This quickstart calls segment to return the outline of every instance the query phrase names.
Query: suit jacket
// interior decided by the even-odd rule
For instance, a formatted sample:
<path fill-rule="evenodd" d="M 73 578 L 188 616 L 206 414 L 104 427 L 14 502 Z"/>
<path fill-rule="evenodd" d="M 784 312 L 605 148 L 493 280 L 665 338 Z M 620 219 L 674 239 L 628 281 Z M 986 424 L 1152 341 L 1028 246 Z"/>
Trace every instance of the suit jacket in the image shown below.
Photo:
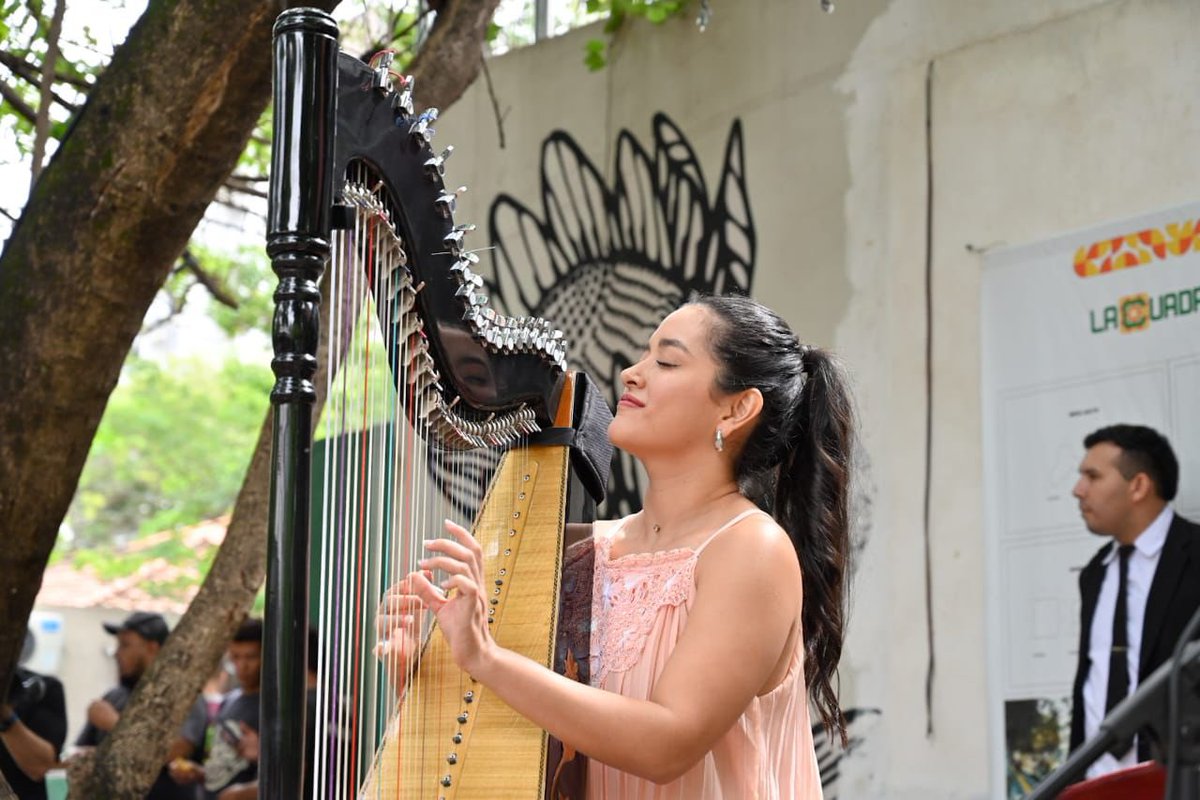
<path fill-rule="evenodd" d="M 1143 628 L 1138 671 L 1139 686 L 1155 669 L 1170 658 L 1183 629 L 1200 604 L 1200 526 L 1176 514 L 1167 534 L 1147 599 Z M 1111 547 L 1111 543 L 1101 548 L 1081 572 L 1079 580 L 1082 603 L 1078 665 L 1074 686 L 1070 747 L 1072 752 L 1084 742 L 1084 720 L 1083 687 L 1090 668 L 1089 650 L 1092 621 L 1105 570 L 1102 560 Z M 1143 761 L 1152 758 L 1151 737 L 1144 732 L 1138 738 L 1138 758 Z"/>

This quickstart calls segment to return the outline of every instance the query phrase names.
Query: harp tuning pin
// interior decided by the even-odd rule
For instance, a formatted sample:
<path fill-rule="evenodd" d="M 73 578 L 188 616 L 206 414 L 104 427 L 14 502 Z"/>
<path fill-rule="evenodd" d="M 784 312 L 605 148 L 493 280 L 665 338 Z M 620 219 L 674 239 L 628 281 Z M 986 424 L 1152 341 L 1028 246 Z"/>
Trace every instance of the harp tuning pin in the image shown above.
<path fill-rule="evenodd" d="M 373 70 L 372 81 L 373 88 L 379 89 L 390 90 L 392 80 L 390 67 L 394 59 L 394 53 L 386 50 L 379 53 L 377 57 L 372 59 Z"/>
<path fill-rule="evenodd" d="M 413 96 L 411 89 L 406 87 L 391 96 L 391 103 L 393 110 L 402 112 L 406 115 L 411 117 L 414 113 Z"/>
<path fill-rule="evenodd" d="M 443 242 L 451 254 L 457 258 L 462 254 L 465 231 L 461 230 L 456 227 L 452 232 L 443 237 Z"/>
<path fill-rule="evenodd" d="M 456 210 L 458 193 L 444 192 L 436 199 L 435 204 L 440 214 L 444 217 L 451 218 Z"/>
<path fill-rule="evenodd" d="M 436 132 L 430 125 L 438 118 L 438 110 L 435 108 L 431 108 L 424 111 L 411 123 L 408 131 L 410 135 L 416 137 L 427 144 L 431 142 Z"/>
<path fill-rule="evenodd" d="M 408 131 L 410 135 L 422 142 L 429 143 L 432 139 L 436 132 L 434 129 L 430 128 L 427 122 L 422 121 L 418 121 L 411 124 Z"/>
<path fill-rule="evenodd" d="M 445 161 L 449 158 L 453 151 L 453 146 L 448 146 L 438 155 L 427 159 L 424 163 L 425 170 L 428 177 L 432 180 L 445 175 Z"/>

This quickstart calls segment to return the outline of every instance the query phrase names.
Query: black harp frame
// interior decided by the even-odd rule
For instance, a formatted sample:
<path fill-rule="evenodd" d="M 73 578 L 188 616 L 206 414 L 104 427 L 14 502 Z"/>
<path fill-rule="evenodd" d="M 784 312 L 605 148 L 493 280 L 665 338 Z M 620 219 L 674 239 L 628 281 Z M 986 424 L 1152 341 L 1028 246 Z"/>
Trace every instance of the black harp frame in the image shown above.
<path fill-rule="evenodd" d="M 406 297 L 374 297 L 384 331 L 412 306 L 426 327 L 423 334 L 434 369 L 409 415 L 433 413 L 445 447 L 462 449 L 505 441 L 550 427 L 564 382 L 566 342 L 542 319 L 502 317 L 489 309 L 480 278 L 470 269 L 479 260 L 462 247 L 469 226 L 454 225 L 455 192 L 448 191 L 442 180 L 442 160 L 430 147 L 436 110 L 414 112 L 410 82 L 395 92 L 387 65 L 377 69 L 339 51 L 339 29 L 329 13 L 302 7 L 281 13 L 274 26 L 274 131 L 269 198 L 267 248 L 278 282 L 273 327 L 274 413 L 260 739 L 259 796 L 289 800 L 302 796 L 305 740 L 312 433 L 321 303 L 319 284 L 331 253 L 332 230 L 346 224 L 340 186 L 352 164 L 364 163 L 383 185 L 392 222 L 402 231 L 407 254 Z M 492 384 L 483 391 L 456 373 L 443 338 L 454 331 L 471 337 L 487 361 Z M 595 517 L 595 501 L 604 497 L 593 470 L 586 486 L 572 473 L 569 521 L 590 523 Z M 402 381 L 398 335 L 387 341 L 395 381 Z M 603 454 L 592 463 L 608 470 Z"/>

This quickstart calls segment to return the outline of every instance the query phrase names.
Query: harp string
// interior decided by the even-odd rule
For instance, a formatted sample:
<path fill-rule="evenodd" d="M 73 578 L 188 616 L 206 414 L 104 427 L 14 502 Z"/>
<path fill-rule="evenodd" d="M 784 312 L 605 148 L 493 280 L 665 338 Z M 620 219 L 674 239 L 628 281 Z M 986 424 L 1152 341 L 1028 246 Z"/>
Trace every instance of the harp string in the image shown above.
<path fill-rule="evenodd" d="M 368 170 L 356 165 L 342 194 L 356 206 L 351 227 L 333 232 L 329 281 L 327 401 L 318 429 L 323 451 L 316 599 L 319 638 L 312 797 L 324 800 L 357 799 L 382 739 L 399 733 L 393 768 L 407 786 L 435 787 L 440 779 L 439 754 L 424 752 L 425 742 L 451 742 L 458 714 L 438 686 L 457 686 L 459 697 L 466 691 L 465 676 L 444 661 L 420 682 L 412 681 L 417 659 L 374 658 L 378 603 L 389 585 L 418 567 L 426 537 L 443 536 L 442 519 L 471 520 L 478 511 L 497 456 L 440 447 L 423 410 L 420 387 L 406 370 L 426 349 L 424 333 L 406 326 L 412 294 L 403 242 L 397 235 L 386 204 Z M 400 701 L 389 677 L 397 673 L 410 677 L 402 715 L 396 716 Z M 433 619 L 427 611 L 416 617 L 417 642 L 428 641 Z M 493 551 L 500 546 L 493 537 L 482 544 Z M 438 571 L 435 583 L 447 577 Z"/>

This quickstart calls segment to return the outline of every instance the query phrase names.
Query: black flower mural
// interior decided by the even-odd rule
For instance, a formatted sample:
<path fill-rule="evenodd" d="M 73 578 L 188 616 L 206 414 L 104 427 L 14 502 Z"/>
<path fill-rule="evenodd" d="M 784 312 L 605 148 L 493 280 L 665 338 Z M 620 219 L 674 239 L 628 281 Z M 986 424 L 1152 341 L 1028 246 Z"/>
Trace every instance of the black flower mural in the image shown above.
<path fill-rule="evenodd" d="M 569 134 L 558 130 L 546 139 L 542 148 L 540 209 L 532 208 L 504 193 L 493 202 L 489 219 L 496 267 L 490 288 L 493 307 L 505 314 L 551 318 L 568 336 L 571 367 L 586 371 L 604 387 L 615 405 L 620 371 L 636 360 L 660 319 L 690 297 L 704 293 L 751 292 L 756 242 L 746 183 L 741 122 L 732 123 L 715 192 L 711 194 L 696 154 L 680 129 L 663 113 L 653 118 L 653 143 L 648 150 L 626 129 L 618 134 L 611 185 Z M 639 478 L 632 459 L 622 454 L 614 467 L 606 515 L 623 515 L 639 508 Z"/>

